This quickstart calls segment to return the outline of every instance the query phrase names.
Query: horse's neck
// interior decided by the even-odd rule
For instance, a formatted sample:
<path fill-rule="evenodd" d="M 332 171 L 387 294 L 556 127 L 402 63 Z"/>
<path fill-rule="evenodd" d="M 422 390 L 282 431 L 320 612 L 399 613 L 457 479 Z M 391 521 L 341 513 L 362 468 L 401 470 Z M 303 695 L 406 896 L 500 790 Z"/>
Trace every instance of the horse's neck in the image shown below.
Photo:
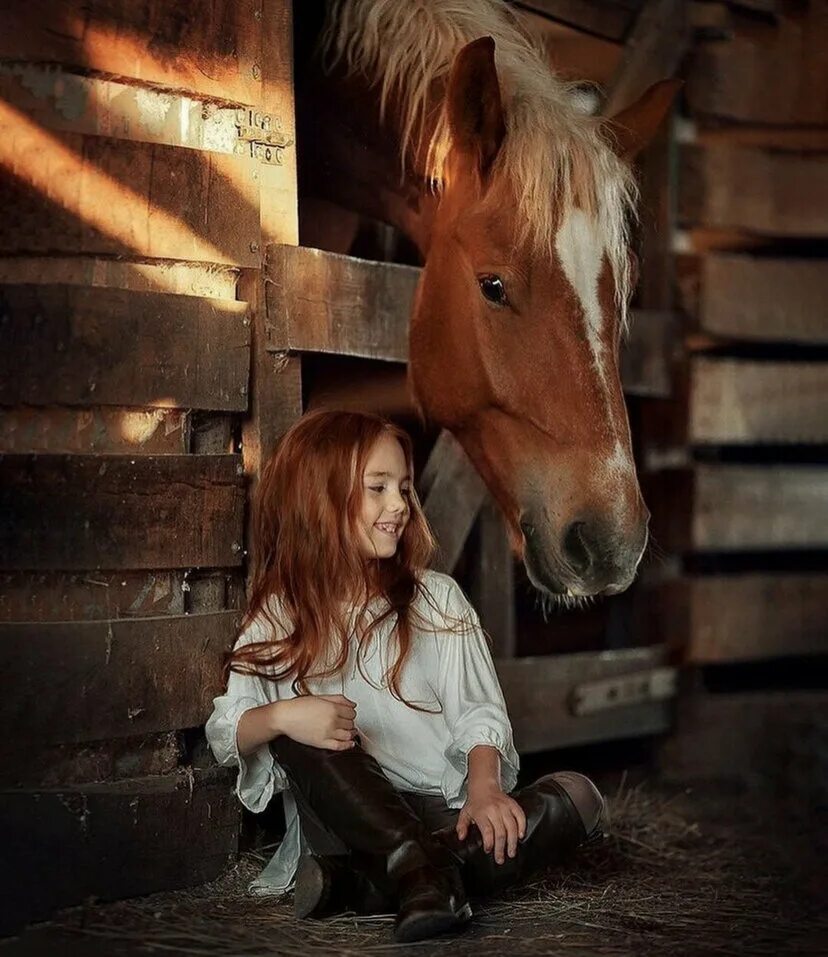
<path fill-rule="evenodd" d="M 300 169 L 300 190 L 303 195 L 324 199 L 361 214 L 394 225 L 426 254 L 436 199 L 426 187 L 421 161 L 407 161 L 404 177 L 399 151 L 400 127 L 396 105 L 390 102 L 384 122 L 379 121 L 379 92 L 370 89 L 362 77 L 345 78 L 339 70 L 324 76 L 318 70 L 310 72 L 300 87 L 297 108 L 298 135 L 302 157 Z"/>

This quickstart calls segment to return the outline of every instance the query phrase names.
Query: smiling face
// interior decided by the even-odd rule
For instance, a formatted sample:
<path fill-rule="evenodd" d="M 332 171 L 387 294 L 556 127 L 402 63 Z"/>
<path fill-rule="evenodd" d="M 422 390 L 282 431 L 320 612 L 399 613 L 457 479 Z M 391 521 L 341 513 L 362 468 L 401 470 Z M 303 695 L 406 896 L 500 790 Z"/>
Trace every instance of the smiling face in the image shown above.
<path fill-rule="evenodd" d="M 410 500 L 412 481 L 403 450 L 397 439 L 390 435 L 384 435 L 377 441 L 368 457 L 362 478 L 362 498 L 359 526 L 359 548 L 362 556 L 369 559 L 388 558 L 394 555 L 403 532 L 410 518 Z"/>

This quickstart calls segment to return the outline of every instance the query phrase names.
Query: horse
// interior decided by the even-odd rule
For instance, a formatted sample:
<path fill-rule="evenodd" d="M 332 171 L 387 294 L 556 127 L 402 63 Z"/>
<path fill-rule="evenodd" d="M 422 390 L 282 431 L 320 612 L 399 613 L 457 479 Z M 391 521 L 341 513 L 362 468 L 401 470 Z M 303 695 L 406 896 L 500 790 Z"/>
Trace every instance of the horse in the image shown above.
<path fill-rule="evenodd" d="M 508 5 L 499 0 L 336 0 L 319 13 L 317 54 L 307 57 L 297 41 L 297 138 L 300 155 L 300 196 L 313 196 L 393 225 L 418 247 L 423 266 L 410 317 L 408 383 L 420 415 L 456 436 L 505 516 L 511 544 L 533 584 L 543 595 L 569 599 L 621 592 L 631 584 L 647 543 L 649 514 L 639 489 L 619 371 L 619 347 L 636 267 L 628 236 L 637 196 L 631 161 L 658 129 L 678 88 L 670 79 L 651 87 L 638 101 L 609 120 L 585 114 L 573 86 L 554 74 L 541 47 L 521 28 Z"/>

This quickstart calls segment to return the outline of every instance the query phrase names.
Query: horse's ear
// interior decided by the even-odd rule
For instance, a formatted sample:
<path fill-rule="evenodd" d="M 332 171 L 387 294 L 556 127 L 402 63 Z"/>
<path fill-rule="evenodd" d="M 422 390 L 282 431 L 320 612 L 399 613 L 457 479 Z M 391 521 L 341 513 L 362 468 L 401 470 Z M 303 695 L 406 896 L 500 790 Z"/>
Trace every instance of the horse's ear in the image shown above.
<path fill-rule="evenodd" d="M 499 85 L 495 64 L 495 40 L 487 35 L 468 44 L 456 55 L 450 74 L 447 89 L 447 114 L 453 145 L 467 155 L 477 166 L 480 173 L 485 176 L 495 159 L 506 132 Z"/>
<path fill-rule="evenodd" d="M 652 86 L 634 103 L 607 121 L 605 127 L 609 134 L 609 142 L 620 158 L 630 161 L 648 145 L 671 107 L 676 95 L 683 84 L 682 80 L 669 79 L 658 82 Z"/>

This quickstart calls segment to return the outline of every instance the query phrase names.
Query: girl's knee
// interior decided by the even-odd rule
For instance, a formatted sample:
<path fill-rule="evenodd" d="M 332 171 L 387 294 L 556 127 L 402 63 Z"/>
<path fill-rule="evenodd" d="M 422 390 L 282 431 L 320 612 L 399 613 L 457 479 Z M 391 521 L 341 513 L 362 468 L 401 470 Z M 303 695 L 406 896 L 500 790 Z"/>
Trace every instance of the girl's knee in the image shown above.
<path fill-rule="evenodd" d="M 555 772 L 552 776 L 567 793 L 578 811 L 584 826 L 587 835 L 591 834 L 598 826 L 602 818 L 605 805 L 604 799 L 597 787 L 589 778 L 582 774 L 572 771 Z"/>

